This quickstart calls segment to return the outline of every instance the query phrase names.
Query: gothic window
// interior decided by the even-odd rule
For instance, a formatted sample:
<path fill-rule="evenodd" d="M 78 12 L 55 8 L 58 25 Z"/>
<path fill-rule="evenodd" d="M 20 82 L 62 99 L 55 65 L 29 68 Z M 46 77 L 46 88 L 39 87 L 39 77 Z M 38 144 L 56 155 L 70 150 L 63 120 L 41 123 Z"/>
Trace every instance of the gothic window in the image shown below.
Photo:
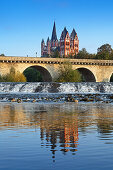
<path fill-rule="evenodd" d="M 66 42 L 66 45 L 69 45 L 69 42 Z"/>

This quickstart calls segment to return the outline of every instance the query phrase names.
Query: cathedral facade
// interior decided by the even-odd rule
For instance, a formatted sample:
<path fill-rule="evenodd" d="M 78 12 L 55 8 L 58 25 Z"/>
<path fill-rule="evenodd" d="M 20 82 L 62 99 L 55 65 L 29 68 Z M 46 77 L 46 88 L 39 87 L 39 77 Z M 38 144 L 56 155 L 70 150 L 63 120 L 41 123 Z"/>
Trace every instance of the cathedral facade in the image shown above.
<path fill-rule="evenodd" d="M 44 39 L 42 39 L 41 46 L 41 56 L 44 57 L 50 56 L 56 51 L 54 50 L 58 50 L 61 57 L 69 57 L 70 55 L 75 56 L 73 55 L 78 54 L 79 50 L 79 42 L 77 34 L 74 28 L 72 32 L 69 36 L 68 30 L 67 32 L 66 26 L 64 29 L 61 34 L 60 40 L 58 42 L 56 31 L 55 21 L 54 24 L 52 34 L 51 40 L 50 41 L 49 36 L 46 43 L 45 44 Z"/>

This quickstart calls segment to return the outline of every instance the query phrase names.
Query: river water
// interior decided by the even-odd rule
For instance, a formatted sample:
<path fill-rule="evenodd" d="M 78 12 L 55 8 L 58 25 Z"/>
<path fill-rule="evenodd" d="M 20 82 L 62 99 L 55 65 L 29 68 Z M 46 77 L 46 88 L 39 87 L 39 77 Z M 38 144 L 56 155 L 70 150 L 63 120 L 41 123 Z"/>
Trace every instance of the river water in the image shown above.
<path fill-rule="evenodd" d="M 83 102 L 79 103 L 74 103 L 70 102 L 64 103 L 37 103 L 25 102 L 21 103 L 1 102 L 0 105 L 0 170 L 64 170 L 62 169 L 69 170 L 107 170 L 113 168 L 113 103 L 99 103 L 91 102 L 87 103 Z"/>

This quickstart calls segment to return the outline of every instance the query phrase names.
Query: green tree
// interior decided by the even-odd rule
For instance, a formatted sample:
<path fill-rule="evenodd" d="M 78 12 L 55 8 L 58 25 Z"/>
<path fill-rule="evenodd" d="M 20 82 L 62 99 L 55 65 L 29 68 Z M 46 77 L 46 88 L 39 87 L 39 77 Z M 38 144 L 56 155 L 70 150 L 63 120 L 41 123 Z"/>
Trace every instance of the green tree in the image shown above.
<path fill-rule="evenodd" d="M 0 54 L 0 56 L 6 56 L 4 54 Z"/>
<path fill-rule="evenodd" d="M 42 77 L 40 73 L 36 68 L 32 67 L 28 68 L 24 71 L 24 74 L 27 80 L 27 82 L 42 82 Z"/>
<path fill-rule="evenodd" d="M 109 55 L 112 51 L 111 45 L 107 44 L 105 44 L 103 45 L 97 49 L 97 54 L 99 54 L 105 52 L 109 53 Z"/>
<path fill-rule="evenodd" d="M 71 58 L 77 59 L 77 54 L 75 52 L 75 55 Z"/>
<path fill-rule="evenodd" d="M 60 58 L 60 54 L 57 48 L 53 53 L 52 56 L 54 58 Z"/>
<path fill-rule="evenodd" d="M 82 59 L 87 59 L 89 54 L 84 47 L 83 49 L 82 47 L 82 51 L 81 49 L 77 55 L 77 58 Z"/>
<path fill-rule="evenodd" d="M 101 59 L 108 60 L 112 58 L 112 54 L 113 50 L 111 47 L 111 45 L 107 44 L 105 44 L 103 45 L 97 49 L 97 54 L 96 58 L 99 59 Z"/>
<path fill-rule="evenodd" d="M 113 60 L 113 49 L 110 55 L 110 60 Z"/>
<path fill-rule="evenodd" d="M 0 74 L 0 82 L 4 82 L 3 78 Z"/>
<path fill-rule="evenodd" d="M 58 82 L 81 82 L 82 81 L 81 76 L 81 75 L 78 70 L 73 70 L 72 67 L 71 63 L 68 61 L 64 62 L 64 63 L 60 65 L 59 70 L 59 78 L 55 81 Z"/>
<path fill-rule="evenodd" d="M 97 53 L 96 58 L 100 60 L 109 60 L 110 58 L 110 54 L 107 52 L 100 52 L 102 53 Z"/>

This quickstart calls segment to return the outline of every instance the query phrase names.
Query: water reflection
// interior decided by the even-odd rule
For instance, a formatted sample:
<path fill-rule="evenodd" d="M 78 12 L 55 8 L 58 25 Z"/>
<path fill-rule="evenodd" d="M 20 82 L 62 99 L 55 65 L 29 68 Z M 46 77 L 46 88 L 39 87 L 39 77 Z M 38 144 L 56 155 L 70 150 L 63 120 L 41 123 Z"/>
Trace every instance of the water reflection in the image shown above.
<path fill-rule="evenodd" d="M 52 113 L 48 115 L 49 114 L 42 114 L 41 117 L 40 125 L 41 139 L 41 146 L 46 146 L 46 147 L 50 146 L 51 147 L 51 151 L 53 155 L 53 159 L 55 157 L 55 153 L 60 147 L 60 152 L 61 150 L 64 154 L 69 151 L 73 152 L 77 151 L 78 139 L 78 127 L 77 116 L 76 112 L 74 115 L 71 113 L 62 113 L 61 115 L 61 112 L 55 111 L 54 114 Z"/>
<path fill-rule="evenodd" d="M 40 141 L 41 147 L 49 149 L 52 153 L 52 156 L 54 160 L 55 158 L 55 154 L 57 151 L 61 151 L 64 155 L 68 152 L 71 152 L 73 154 L 77 153 L 79 141 L 79 136 L 88 133 L 92 133 L 95 131 L 99 132 L 98 133 L 98 138 L 103 140 L 107 139 L 111 139 L 113 130 L 113 106 L 109 104 L 103 105 L 105 104 L 68 104 L 50 105 L 26 103 L 27 104 L 17 104 L 7 103 L 1 104 L 0 105 L 0 130 L 23 129 L 27 128 L 28 129 L 40 129 L 40 135 L 41 143 Z"/>

